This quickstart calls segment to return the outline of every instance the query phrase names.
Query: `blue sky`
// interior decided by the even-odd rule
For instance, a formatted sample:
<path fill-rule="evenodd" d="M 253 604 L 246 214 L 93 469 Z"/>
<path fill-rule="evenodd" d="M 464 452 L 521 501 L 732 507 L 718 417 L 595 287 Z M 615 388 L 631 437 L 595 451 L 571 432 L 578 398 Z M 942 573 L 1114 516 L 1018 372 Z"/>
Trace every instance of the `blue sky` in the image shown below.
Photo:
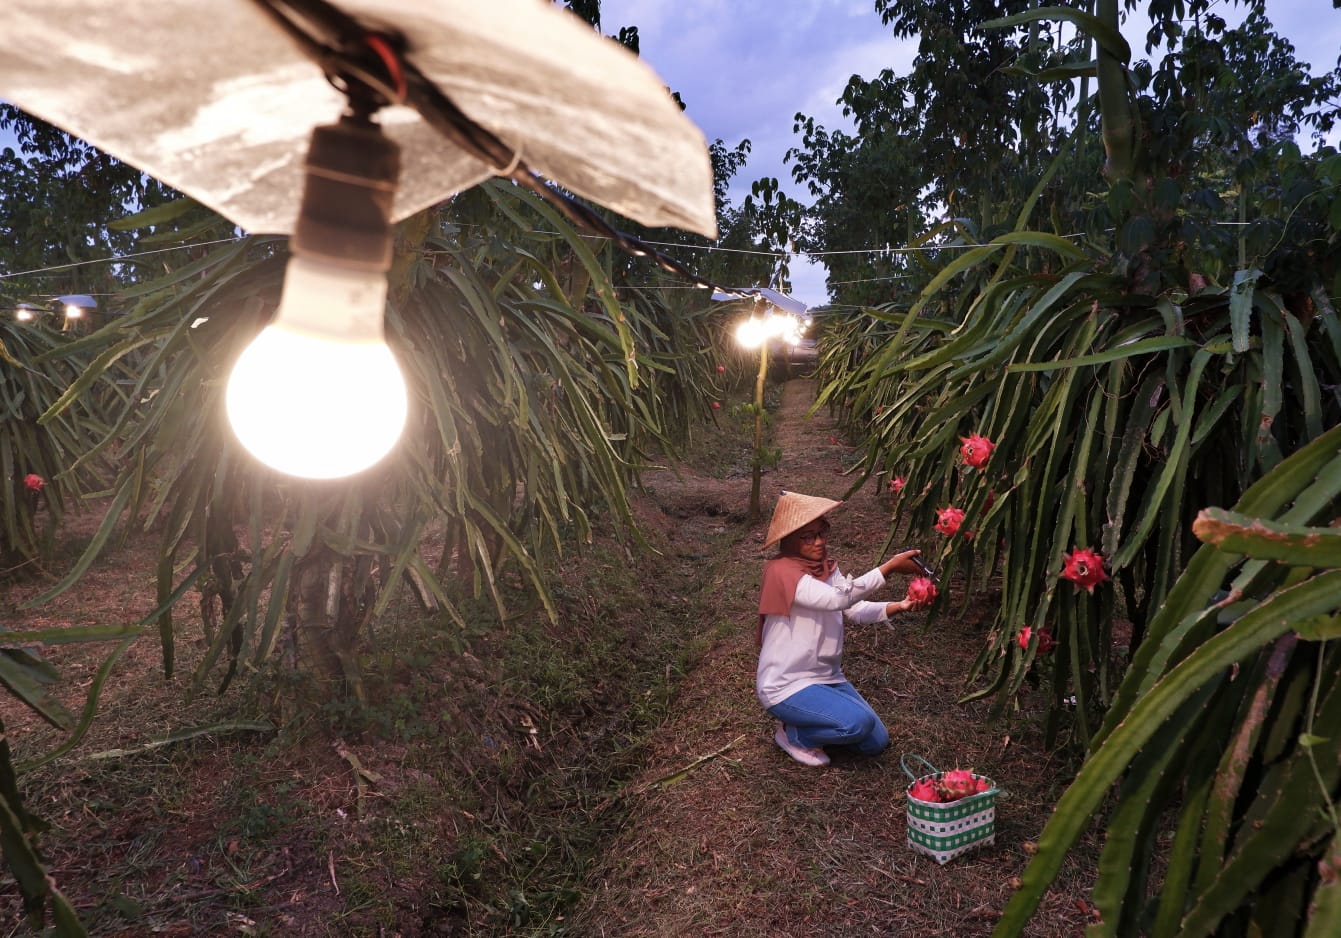
<path fill-rule="evenodd" d="M 885 66 L 905 74 L 916 52 L 916 41 L 897 41 L 876 15 L 873 0 L 601 0 L 603 33 L 614 34 L 623 26 L 638 26 L 642 58 L 687 102 L 689 114 L 710 142 L 719 137 L 731 146 L 746 138 L 753 144 L 749 162 L 733 181 L 732 198 L 737 202 L 748 192 L 751 181 L 766 176 L 776 176 L 787 194 L 805 203 L 812 200 L 792 179 L 782 156 L 799 141 L 792 133 L 793 115 L 800 110 L 829 128 L 848 127 L 835 103 L 852 73 L 872 77 Z M 1268 0 L 1267 13 L 1278 33 L 1294 43 L 1297 57 L 1311 65 L 1315 74 L 1335 67 L 1341 47 L 1341 13 L 1326 0 Z M 812 306 L 826 301 L 822 267 L 793 262 L 793 294 Z M 1137 57 L 1144 57 L 1144 19 L 1124 29 Z M 1220 0 L 1213 9 L 1232 23 L 1243 18 L 1231 2 Z"/>

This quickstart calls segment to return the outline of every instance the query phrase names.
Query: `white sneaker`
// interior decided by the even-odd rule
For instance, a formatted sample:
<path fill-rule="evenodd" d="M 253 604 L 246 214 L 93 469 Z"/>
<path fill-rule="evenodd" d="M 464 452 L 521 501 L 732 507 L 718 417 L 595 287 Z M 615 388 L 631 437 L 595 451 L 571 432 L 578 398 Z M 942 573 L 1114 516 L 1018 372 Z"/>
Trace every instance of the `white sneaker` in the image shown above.
<path fill-rule="evenodd" d="M 821 748 L 806 748 L 791 742 L 786 733 L 785 726 L 778 722 L 774 737 L 775 742 L 795 760 L 803 764 L 814 767 L 821 767 L 829 764 L 830 760 L 827 754 Z"/>

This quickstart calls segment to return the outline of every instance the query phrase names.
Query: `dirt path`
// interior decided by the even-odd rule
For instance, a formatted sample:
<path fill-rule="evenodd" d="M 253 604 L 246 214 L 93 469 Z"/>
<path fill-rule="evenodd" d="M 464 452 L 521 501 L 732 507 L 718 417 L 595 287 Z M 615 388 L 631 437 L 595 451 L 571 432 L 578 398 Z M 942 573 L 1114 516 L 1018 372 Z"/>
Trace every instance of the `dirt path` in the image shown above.
<path fill-rule="evenodd" d="M 959 705 L 962 681 L 985 636 L 984 612 L 950 614 L 929 627 L 925 615 L 906 616 L 888 626 L 849 628 L 844 670 L 887 722 L 891 749 L 877 760 L 837 755 L 828 769 L 807 768 L 788 759 L 771 741 L 772 722 L 754 699 L 754 614 L 767 518 L 781 488 L 838 499 L 851 484 L 842 469 L 853 453 L 824 411 L 806 416 L 815 394 L 812 381 L 789 380 L 773 432 L 783 461 L 763 478 L 764 512 L 718 566 L 703 569 L 704 631 L 719 629 L 722 636 L 687 681 L 640 777 L 629 788 L 633 800 L 627 822 L 589 879 L 572 934 L 634 936 L 988 935 L 1026 859 L 1025 848 L 1066 778 L 1037 747 L 1036 713 L 1006 725 L 987 721 L 987 704 Z M 906 849 L 900 753 L 920 753 L 943 769 L 958 765 L 991 775 L 1015 795 L 1000 811 L 996 846 L 957 858 L 944 868 Z M 891 506 L 867 485 L 835 513 L 831 548 L 849 573 L 863 572 L 876 563 L 892 523 Z M 1062 888 L 1048 898 L 1031 935 L 1080 935 L 1090 913 L 1084 888 L 1065 875 Z M 732 494 L 714 480 L 690 477 L 675 483 L 656 483 L 657 498 L 679 504 L 720 502 L 726 493 L 748 501 L 748 479 Z M 889 599 L 903 595 L 901 577 L 885 589 Z M 683 531 L 689 538 L 702 519 L 689 517 Z"/>

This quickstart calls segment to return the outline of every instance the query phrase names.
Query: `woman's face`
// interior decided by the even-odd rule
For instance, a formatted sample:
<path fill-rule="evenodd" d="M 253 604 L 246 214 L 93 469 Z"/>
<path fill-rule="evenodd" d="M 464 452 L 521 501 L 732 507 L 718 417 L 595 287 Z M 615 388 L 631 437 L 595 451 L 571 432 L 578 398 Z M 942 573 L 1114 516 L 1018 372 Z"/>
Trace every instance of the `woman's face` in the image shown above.
<path fill-rule="evenodd" d="M 827 535 L 831 525 L 825 520 L 821 518 L 807 524 L 797 531 L 787 537 L 792 542 L 795 554 L 808 560 L 823 560 L 827 553 Z"/>

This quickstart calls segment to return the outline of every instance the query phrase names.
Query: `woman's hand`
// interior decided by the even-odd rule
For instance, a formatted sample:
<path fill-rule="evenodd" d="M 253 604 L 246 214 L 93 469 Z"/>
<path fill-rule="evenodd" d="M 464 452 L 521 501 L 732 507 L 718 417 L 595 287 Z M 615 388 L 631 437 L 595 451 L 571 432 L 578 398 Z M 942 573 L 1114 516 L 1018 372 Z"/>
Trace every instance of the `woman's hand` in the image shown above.
<path fill-rule="evenodd" d="M 901 601 L 887 602 L 885 612 L 886 618 L 889 618 L 900 612 L 912 611 L 919 608 L 919 605 L 906 598 Z"/>
<path fill-rule="evenodd" d="M 893 573 L 901 573 L 911 575 L 923 575 L 923 570 L 912 558 L 920 556 L 920 549 L 911 549 L 894 555 L 880 566 L 883 575 L 887 577 Z"/>

